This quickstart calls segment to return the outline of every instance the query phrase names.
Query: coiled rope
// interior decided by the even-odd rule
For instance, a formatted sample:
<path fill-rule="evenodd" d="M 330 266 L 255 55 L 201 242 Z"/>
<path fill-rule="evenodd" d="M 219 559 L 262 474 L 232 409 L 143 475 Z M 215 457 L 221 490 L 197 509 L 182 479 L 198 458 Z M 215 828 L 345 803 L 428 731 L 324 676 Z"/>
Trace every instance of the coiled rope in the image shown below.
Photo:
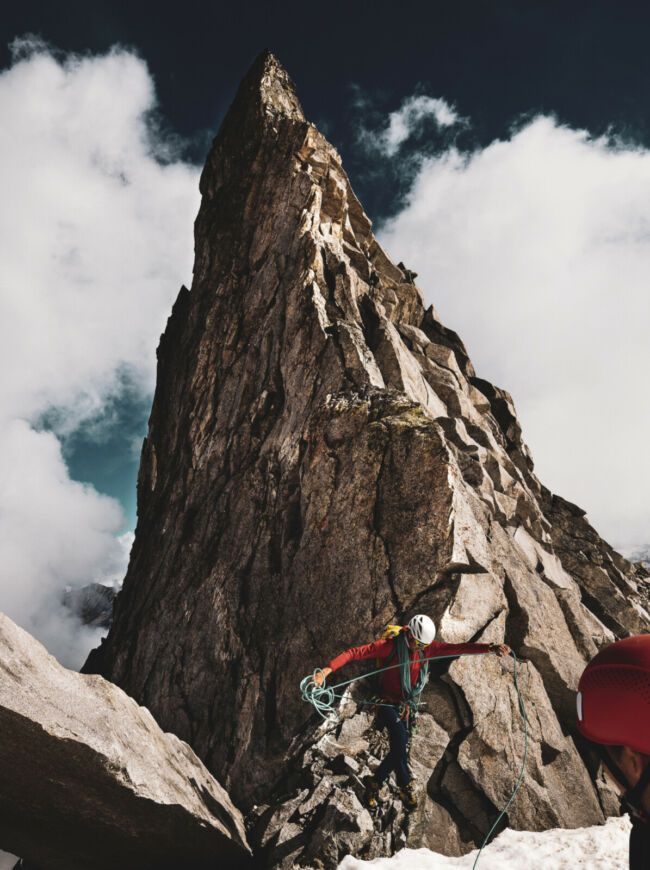
<path fill-rule="evenodd" d="M 344 696 L 335 692 L 359 680 L 404 665 L 400 663 L 378 669 L 332 686 L 326 686 L 326 681 L 322 669 L 316 669 L 311 676 L 305 677 L 300 684 L 301 698 L 311 704 L 323 719 L 330 724 L 337 724 L 338 715 L 334 708 L 336 700 L 342 700 Z M 512 794 L 485 837 L 473 864 L 473 870 L 476 866 L 483 850 L 497 826 L 511 804 L 523 780 L 527 758 L 528 738 L 527 719 L 522 696 L 519 687 L 517 673 L 517 658 L 515 652 L 510 651 L 514 664 L 513 677 L 524 727 L 524 750 L 521 770 Z M 486 655 L 491 653 L 466 653 L 444 656 L 433 656 L 421 660 L 421 664 L 434 660 L 457 658 L 461 655 Z M 395 706 L 395 705 L 372 700 L 355 699 L 355 703 L 377 706 Z M 413 708 L 417 711 L 418 698 L 413 697 Z M 322 680 L 321 686 L 315 680 L 319 674 Z"/>

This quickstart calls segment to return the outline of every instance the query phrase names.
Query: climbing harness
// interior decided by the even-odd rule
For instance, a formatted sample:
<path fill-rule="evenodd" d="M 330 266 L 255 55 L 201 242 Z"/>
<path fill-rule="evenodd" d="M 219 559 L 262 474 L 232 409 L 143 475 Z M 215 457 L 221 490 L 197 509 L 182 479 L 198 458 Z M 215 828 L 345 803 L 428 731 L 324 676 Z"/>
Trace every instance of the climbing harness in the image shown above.
<path fill-rule="evenodd" d="M 398 644 L 399 663 L 378 669 L 367 674 L 344 681 L 333 686 L 326 686 L 323 671 L 317 668 L 312 675 L 304 678 L 300 683 L 301 699 L 310 703 L 326 722 L 331 725 L 338 723 L 338 715 L 334 708 L 336 700 L 342 700 L 345 695 L 335 692 L 365 677 L 370 677 L 392 668 L 399 667 L 403 691 L 410 683 L 410 662 L 406 662 Z M 510 806 L 523 780 L 527 758 L 528 740 L 527 718 L 518 682 L 516 653 L 510 651 L 514 664 L 513 677 L 524 727 L 524 750 L 521 770 L 512 794 L 485 837 L 473 864 L 474 870 L 482 853 L 492 834 Z M 426 681 L 426 677 L 422 680 L 423 671 L 428 668 L 428 661 L 457 658 L 461 655 L 486 655 L 490 652 L 483 653 L 466 653 L 444 656 L 433 656 L 420 660 L 422 665 L 416 686 L 407 691 L 411 694 L 404 700 L 413 711 L 417 712 L 420 695 Z M 397 706 L 374 699 L 369 700 L 355 699 L 355 703 L 377 706 Z M 320 673 L 321 685 L 315 680 Z"/>

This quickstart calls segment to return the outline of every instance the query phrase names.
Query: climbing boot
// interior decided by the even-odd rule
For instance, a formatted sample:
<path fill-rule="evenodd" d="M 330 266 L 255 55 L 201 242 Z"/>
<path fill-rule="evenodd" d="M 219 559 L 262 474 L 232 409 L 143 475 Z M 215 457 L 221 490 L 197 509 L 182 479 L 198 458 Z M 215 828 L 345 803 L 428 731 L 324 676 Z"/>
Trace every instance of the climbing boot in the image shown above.
<path fill-rule="evenodd" d="M 398 792 L 399 796 L 403 803 L 406 810 L 410 812 L 417 807 L 417 800 L 412 783 L 408 783 L 407 785 L 399 787 Z"/>
<path fill-rule="evenodd" d="M 364 777 L 363 781 L 365 788 L 365 800 L 366 806 L 370 809 L 376 809 L 378 805 L 378 801 L 380 785 L 373 775 L 371 774 Z"/>

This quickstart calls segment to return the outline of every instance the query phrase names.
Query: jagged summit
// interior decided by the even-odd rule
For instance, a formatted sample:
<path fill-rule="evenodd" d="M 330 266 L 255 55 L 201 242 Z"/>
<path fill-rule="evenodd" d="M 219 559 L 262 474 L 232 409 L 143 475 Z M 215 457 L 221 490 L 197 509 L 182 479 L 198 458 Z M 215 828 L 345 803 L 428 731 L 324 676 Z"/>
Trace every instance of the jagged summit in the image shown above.
<path fill-rule="evenodd" d="M 257 57 L 243 81 L 237 98 L 249 99 L 252 94 L 259 95 L 261 104 L 266 112 L 277 115 L 285 115 L 296 120 L 305 120 L 302 108 L 297 98 L 295 85 L 285 69 L 270 50 L 266 49 Z"/>
<path fill-rule="evenodd" d="M 334 817 L 322 849 L 338 849 L 333 833 L 348 826 L 330 800 L 325 770 L 295 739 L 309 720 L 296 688 L 306 672 L 417 611 L 431 614 L 444 641 L 506 641 L 522 660 L 520 680 L 531 724 L 528 771 L 509 814 L 510 825 L 533 828 L 590 824 L 603 818 L 601 802 L 571 739 L 578 678 L 588 658 L 615 636 L 649 630 L 647 571 L 624 560 L 599 538 L 578 509 L 549 492 L 538 480 L 509 394 L 477 377 L 461 339 L 426 306 L 411 269 L 392 261 L 377 242 L 334 148 L 302 114 L 290 79 L 270 53 L 262 54 L 248 73 L 214 143 L 201 179 L 202 203 L 196 222 L 193 292 L 182 290 L 160 344 L 157 386 L 138 479 L 138 523 L 130 563 L 108 638 L 86 664 L 116 682 L 152 711 L 163 727 L 186 739 L 242 807 L 266 800 L 275 790 L 319 789 L 301 824 Z M 458 661 L 430 688 L 418 763 L 429 786 L 408 846 L 433 845 L 454 854 L 480 842 L 514 783 L 522 738 L 517 698 L 499 662 L 485 659 L 479 668 Z M 362 715 L 349 726 L 346 753 L 369 759 Z M 338 856 L 320 852 L 309 856 L 334 867 Z M 316 839 L 311 828 L 296 847 Z"/>
<path fill-rule="evenodd" d="M 232 105 L 227 114 L 222 130 L 227 129 L 232 117 L 245 117 L 250 122 L 259 123 L 263 116 L 275 118 L 282 116 L 301 121 L 306 120 L 297 97 L 294 83 L 284 68 L 268 48 L 259 54 L 242 81 Z"/>
<path fill-rule="evenodd" d="M 257 141 L 269 127 L 273 128 L 282 117 L 296 121 L 305 122 L 303 111 L 296 95 L 295 86 L 289 75 L 273 54 L 267 49 L 260 53 L 241 82 L 234 100 L 225 117 L 215 143 L 224 142 L 226 148 L 246 151 L 250 140 Z"/>

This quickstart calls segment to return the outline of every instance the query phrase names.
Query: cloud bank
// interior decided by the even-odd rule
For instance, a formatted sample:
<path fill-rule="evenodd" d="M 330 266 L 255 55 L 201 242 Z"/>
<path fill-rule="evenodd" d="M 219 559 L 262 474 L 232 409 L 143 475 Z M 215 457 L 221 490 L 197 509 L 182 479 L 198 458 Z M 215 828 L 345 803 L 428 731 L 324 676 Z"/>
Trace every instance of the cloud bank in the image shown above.
<path fill-rule="evenodd" d="M 425 121 L 433 122 L 435 127 L 442 129 L 464 124 L 464 120 L 457 113 L 443 98 L 434 98 L 424 94 L 407 97 L 398 109 L 388 115 L 387 122 L 378 130 L 372 132 L 362 127 L 360 131 L 361 139 L 367 147 L 382 152 L 389 157 L 394 157 L 404 143 L 423 128 Z M 360 106 L 363 108 L 363 99 Z"/>
<path fill-rule="evenodd" d="M 378 236 L 395 260 L 402 260 L 419 274 L 418 283 L 448 326 L 460 332 L 479 375 L 511 391 L 542 482 L 564 497 L 583 506 L 598 531 L 615 545 L 629 551 L 650 542 L 650 407 L 647 382 L 650 365 L 650 151 L 612 137 L 592 138 L 587 131 L 565 127 L 551 117 L 539 116 L 514 129 L 508 138 L 464 154 L 452 146 L 435 155 L 421 153 L 405 207 L 379 231 Z"/>
<path fill-rule="evenodd" d="M 100 417 L 108 402 L 120 393 L 126 379 L 145 394 L 154 388 L 155 348 L 180 285 L 191 278 L 193 221 L 199 204 L 198 169 L 181 161 L 155 125 L 156 91 L 145 63 L 131 52 L 117 49 L 99 57 L 61 56 L 30 38 L 14 42 L 14 64 L 0 75 L 0 109 L 4 130 L 0 142 L 0 184 L 4 193 L 0 207 L 0 358 L 3 374 L 0 385 L 0 608 L 39 639 L 66 665 L 79 666 L 98 633 L 71 631 L 70 620 L 57 605 L 63 586 L 122 576 L 125 566 L 124 541 L 117 536 L 124 520 L 118 502 L 70 479 L 62 456 L 59 438 Z M 54 423 L 54 433 L 38 427 L 44 416 Z"/>

